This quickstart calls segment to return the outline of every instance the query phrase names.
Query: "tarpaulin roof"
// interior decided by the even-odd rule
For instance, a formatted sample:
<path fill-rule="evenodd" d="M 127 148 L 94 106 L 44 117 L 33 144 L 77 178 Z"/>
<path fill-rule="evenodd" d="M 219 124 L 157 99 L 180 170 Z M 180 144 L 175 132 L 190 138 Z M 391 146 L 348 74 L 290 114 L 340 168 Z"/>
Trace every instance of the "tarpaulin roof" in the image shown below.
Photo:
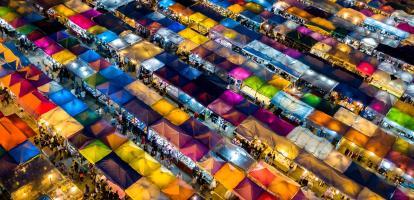
<path fill-rule="evenodd" d="M 110 62 L 105 59 L 105 58 L 102 57 L 92 62 L 89 62 L 89 65 L 93 70 L 97 71 L 99 71 L 103 70 L 112 65 Z M 105 77 L 105 78 L 110 79 L 110 78 Z"/>
<path fill-rule="evenodd" d="M 27 137 L 20 131 L 14 131 L 10 130 L 6 127 L 2 125 L 0 125 L 0 144 L 3 149 L 7 151 L 24 142 L 24 140 L 25 142 Z M 18 130 L 16 127 L 15 130 L 17 129 Z"/>
<path fill-rule="evenodd" d="M 173 110 L 167 115 L 164 117 L 167 119 L 172 123 L 175 125 L 179 126 L 180 125 L 190 118 L 190 115 L 189 115 L 185 112 L 180 109 L 181 108 L 177 108 Z"/>
<path fill-rule="evenodd" d="M 101 137 L 100 136 L 100 140 L 113 150 L 115 150 L 120 146 L 128 141 L 128 140 L 127 136 L 121 134 L 116 131 L 113 132 L 108 134 L 107 134 Z"/>
<path fill-rule="evenodd" d="M 105 157 L 113 151 L 108 147 L 101 141 L 99 140 L 95 140 L 79 150 L 80 154 L 82 154 L 89 162 L 94 164 L 100 160 Z"/>
<path fill-rule="evenodd" d="M 79 13 L 84 12 L 90 9 L 92 9 L 85 3 L 84 3 L 80 0 L 68 0 L 70 1 L 66 1 L 64 4 L 69 7 L 75 11 Z"/>
<path fill-rule="evenodd" d="M 85 79 L 85 81 L 90 87 L 95 88 L 99 85 L 103 84 L 104 83 L 108 81 L 103 77 L 103 76 L 98 73 L 96 73 L 92 75 Z"/>
<path fill-rule="evenodd" d="M 211 174 L 214 175 L 226 162 L 220 158 L 218 157 L 213 156 L 208 158 L 203 161 L 200 161 L 199 164 L 200 166 Z"/>
<path fill-rule="evenodd" d="M 130 113 L 136 118 L 147 125 L 150 125 L 157 121 L 161 118 L 161 115 L 160 115 L 151 109 L 151 107 L 150 107 L 144 103 L 138 100 L 133 100 L 131 101 L 125 105 L 124 104 L 124 109 Z"/>
<path fill-rule="evenodd" d="M 108 30 L 109 31 L 106 31 L 97 35 L 97 38 L 102 41 L 106 43 L 109 43 L 118 38 L 117 34 L 113 32 Z"/>
<path fill-rule="evenodd" d="M 165 197 L 163 193 L 161 193 L 159 188 L 146 178 L 144 177 L 143 177 L 126 189 L 125 192 L 128 196 L 134 200 L 153 199 L 159 199 L 163 200 L 168 198 L 166 197 Z"/>
<path fill-rule="evenodd" d="M 111 100 L 121 106 L 125 104 L 134 98 L 134 96 L 130 94 L 130 93 L 123 89 L 111 94 L 109 96 Z"/>
<path fill-rule="evenodd" d="M 129 163 L 132 168 L 143 176 L 147 176 L 153 171 L 159 168 L 160 168 L 161 164 L 147 153 L 144 153 L 144 155 L 137 159 L 135 159 Z"/>
<path fill-rule="evenodd" d="M 1 123 L 6 123 L 5 120 L 7 119 L 8 122 L 11 123 L 20 130 L 29 138 L 35 136 L 37 133 L 21 118 L 16 114 L 11 114 L 6 117 L 2 119 Z M 4 121 L 2 120 L 4 119 Z"/>
<path fill-rule="evenodd" d="M 145 151 L 139 147 L 133 142 L 130 140 L 129 140 L 123 144 L 116 149 L 115 152 L 124 162 L 129 163 L 144 156 Z"/>
<path fill-rule="evenodd" d="M 176 180 L 172 182 L 161 191 L 166 194 L 170 199 L 175 200 L 179 200 L 188 199 L 195 193 L 194 189 L 183 180 L 181 179 L 176 179 Z"/>
<path fill-rule="evenodd" d="M 41 153 L 39 149 L 33 144 L 29 141 L 24 141 L 26 142 L 22 143 L 19 145 L 10 150 L 8 153 L 18 164 L 22 164 L 37 156 Z"/>
<path fill-rule="evenodd" d="M 80 55 L 85 52 L 89 50 L 89 49 L 80 44 L 76 45 L 72 47 L 71 46 L 68 50 L 74 54 L 76 55 Z"/>
<path fill-rule="evenodd" d="M 340 172 L 344 172 L 349 166 L 352 162 L 352 160 L 343 154 L 335 150 L 334 150 L 329 153 L 329 154 L 324 160 L 324 162 L 333 168 L 339 171 Z"/>
<path fill-rule="evenodd" d="M 86 110 L 88 107 L 84 102 L 78 99 L 73 99 L 73 100 L 68 102 L 61 106 L 66 112 L 72 116 L 74 116 Z"/>
<path fill-rule="evenodd" d="M 259 109 L 255 114 L 254 112 L 254 117 L 258 119 L 268 125 L 273 131 L 279 135 L 284 136 L 288 135 L 295 127 L 295 126 L 287 121 L 286 121 L 281 118 L 276 116 L 271 112 L 267 110 L 263 109 Z"/>
<path fill-rule="evenodd" d="M 107 134 L 111 133 L 115 131 L 115 127 L 111 126 L 108 121 L 102 119 L 90 125 L 85 129 L 85 133 L 94 137 L 101 137 Z"/>
<path fill-rule="evenodd" d="M 333 169 L 321 162 L 316 158 L 309 154 L 305 153 L 302 153 L 294 160 L 299 164 L 303 166 L 308 170 L 314 173 L 328 184 L 330 184 L 351 197 L 355 198 L 362 189 L 362 187 L 353 181 L 346 178 L 342 175 L 337 172 Z"/>
<path fill-rule="evenodd" d="M 141 62 L 148 59 L 154 57 L 164 51 L 160 48 L 149 42 L 145 41 L 141 41 L 141 42 L 135 44 L 120 51 L 121 56 L 129 57 L 128 58 L 137 62 Z"/>
<path fill-rule="evenodd" d="M 151 106 L 154 110 L 164 116 L 168 115 L 170 112 L 176 108 L 175 106 L 165 99 L 161 99 L 152 105 Z"/>
<path fill-rule="evenodd" d="M 69 51 L 70 50 L 65 49 L 61 51 L 52 55 L 52 58 L 57 62 L 63 65 L 65 65 L 75 60 L 76 58 L 76 56 Z"/>
<path fill-rule="evenodd" d="M 96 164 L 99 169 L 105 174 L 106 174 L 108 178 L 118 185 L 123 189 L 126 189 L 139 179 L 141 176 L 136 172 L 128 165 L 119 158 L 115 153 L 112 153 L 107 156 L 98 162 Z"/>
<path fill-rule="evenodd" d="M 236 132 L 244 137 L 249 140 L 253 140 L 256 135 L 260 140 L 276 150 L 281 153 L 285 156 L 291 159 L 295 158 L 299 152 L 299 148 L 293 143 L 283 137 L 277 135 L 268 127 L 264 124 L 260 122 L 252 116 L 250 116 L 245 120 L 236 128 Z"/>
<path fill-rule="evenodd" d="M 323 75 L 316 72 L 312 70 L 308 70 L 299 78 L 306 81 L 310 83 L 314 86 L 322 89 L 328 92 L 332 91 L 336 86 L 338 83 L 338 82 Z"/>
<path fill-rule="evenodd" d="M 171 123 L 163 119 L 151 126 L 151 129 L 155 131 L 158 134 L 162 136 L 173 144 L 179 148 L 183 147 L 185 144 L 189 143 L 192 139 L 192 137 L 186 134 L 179 128 L 175 126 Z"/>
<path fill-rule="evenodd" d="M 151 173 L 148 177 L 152 182 L 160 188 L 162 189 L 169 185 L 170 183 L 176 179 L 176 178 L 172 173 L 171 171 L 162 166 L 163 167 L 159 168 Z"/>
<path fill-rule="evenodd" d="M 307 116 L 312 113 L 314 109 L 301 101 L 282 91 L 280 92 L 279 92 L 272 98 L 271 102 L 276 106 L 281 108 L 282 109 L 291 113 L 295 116 L 301 119 L 303 119 L 307 118 Z"/>
<path fill-rule="evenodd" d="M 334 147 L 330 142 L 323 138 L 321 138 L 315 135 L 308 129 L 301 127 L 297 127 L 291 131 L 287 137 L 290 141 L 294 142 L 297 145 L 318 158 L 322 160 L 325 159 L 334 148 Z"/>
<path fill-rule="evenodd" d="M 125 89 L 142 101 L 146 104 L 148 105 L 152 105 L 162 99 L 162 98 L 158 93 L 151 89 L 141 82 L 142 81 L 136 80 L 138 81 L 135 81 L 126 86 Z"/>
<path fill-rule="evenodd" d="M 59 15 L 61 15 L 65 17 L 69 17 L 77 14 L 77 13 L 63 4 L 59 4 L 59 5 L 53 7 L 52 9 Z"/>
<path fill-rule="evenodd" d="M 221 116 L 222 115 L 226 113 L 232 109 L 232 106 L 228 104 L 222 100 L 220 99 L 216 99 L 216 100 L 209 104 L 208 107 L 211 110 L 217 114 Z"/>
<path fill-rule="evenodd" d="M 320 111 L 316 110 L 308 116 L 308 118 L 311 122 L 335 132 L 340 135 L 344 135 L 346 131 L 347 131 L 349 127 L 343 123 L 324 113 Z"/>
<path fill-rule="evenodd" d="M 36 88 L 27 80 L 23 80 L 13 85 L 9 88 L 12 93 L 18 97 L 21 97 L 35 90 Z"/>
<path fill-rule="evenodd" d="M 352 127 L 369 137 L 373 136 L 378 127 L 377 125 L 366 119 L 359 116 L 344 108 L 340 108 L 335 114 L 334 117 L 347 125 Z"/>
<path fill-rule="evenodd" d="M 260 78 L 256 76 L 252 76 L 248 78 L 243 81 L 243 84 L 250 87 L 251 88 L 256 91 L 260 89 L 259 88 L 265 84 L 265 82 Z"/>
<path fill-rule="evenodd" d="M 143 62 L 141 64 L 142 67 L 152 72 L 156 71 L 161 68 L 164 67 L 165 64 L 156 58 L 151 58 L 147 60 L 146 60 Z"/>
<path fill-rule="evenodd" d="M 81 79 L 85 79 L 95 73 L 95 72 L 87 63 L 80 59 L 76 59 L 76 60 L 66 65 L 67 69 L 68 69 L 77 76 L 81 78 Z"/>
<path fill-rule="evenodd" d="M 343 174 L 354 181 L 362 185 L 363 186 L 365 186 L 371 177 L 372 176 L 376 176 L 375 174 L 363 168 L 357 164 L 353 162 Z"/>
<path fill-rule="evenodd" d="M 233 190 L 236 194 L 238 196 L 242 199 L 249 200 L 253 200 L 258 198 L 264 191 L 263 189 L 254 182 L 249 179 L 250 178 L 245 177 Z"/>
<path fill-rule="evenodd" d="M 49 94 L 49 98 L 56 104 L 60 106 L 61 105 L 63 105 L 71 101 L 76 98 L 71 92 L 65 89 L 62 89 L 62 90 Z"/>
<path fill-rule="evenodd" d="M 95 51 L 93 50 L 89 50 L 85 52 L 80 55 L 79 56 L 80 59 L 84 60 L 84 61 L 89 63 L 97 60 L 102 57 Z"/>
<path fill-rule="evenodd" d="M 224 185 L 225 188 L 231 190 L 235 188 L 244 178 L 245 176 L 243 172 L 239 169 L 235 167 L 229 163 L 225 163 L 214 175 L 214 178 L 219 182 Z"/>
<path fill-rule="evenodd" d="M 100 118 L 97 113 L 89 109 L 87 109 L 87 110 L 75 116 L 75 119 L 84 126 L 87 126 L 95 122 Z"/>
<path fill-rule="evenodd" d="M 181 148 L 180 147 L 180 152 L 194 161 L 198 161 L 202 158 L 208 153 L 209 149 L 203 144 L 197 141 L 193 140 L 191 140 Z"/>
<path fill-rule="evenodd" d="M 91 19 L 98 16 L 102 14 L 100 11 L 94 9 L 90 9 L 88 10 L 87 10 L 83 12 L 81 12 L 82 15 L 90 19 Z M 84 5 L 86 5 L 85 3 Z"/>
<path fill-rule="evenodd" d="M 40 48 L 45 48 L 54 43 L 56 43 L 55 41 L 48 36 L 44 36 L 46 37 L 43 37 L 35 41 L 34 42 L 35 45 Z"/>
<path fill-rule="evenodd" d="M 77 15 L 70 16 L 69 19 L 72 22 L 77 25 L 81 28 L 84 29 L 88 29 L 96 25 L 94 22 L 81 14 L 75 14 Z"/>
<path fill-rule="evenodd" d="M 10 156 L 6 154 L 7 155 L 2 155 L 0 158 L 0 177 L 4 178 L 5 177 L 11 174 L 18 165 Z"/>

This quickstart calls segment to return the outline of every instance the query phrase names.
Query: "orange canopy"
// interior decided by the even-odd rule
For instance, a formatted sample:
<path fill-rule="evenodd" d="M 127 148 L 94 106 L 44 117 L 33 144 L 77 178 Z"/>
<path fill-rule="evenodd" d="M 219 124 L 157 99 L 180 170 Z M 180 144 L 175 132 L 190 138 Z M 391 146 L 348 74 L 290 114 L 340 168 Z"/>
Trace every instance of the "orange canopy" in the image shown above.
<path fill-rule="evenodd" d="M 172 182 L 161 191 L 166 194 L 171 200 L 186 200 L 190 198 L 194 193 L 194 192 L 193 188 L 181 179 L 176 179 L 176 180 Z"/>
<path fill-rule="evenodd" d="M 218 182 L 220 182 L 226 188 L 230 190 L 235 188 L 245 177 L 245 174 L 240 170 L 235 167 L 229 163 L 226 163 L 219 171 L 218 170 L 214 176 Z"/>
<path fill-rule="evenodd" d="M 11 150 L 11 149 L 27 140 L 27 137 L 19 130 L 15 127 L 10 125 L 4 126 L 2 122 L 0 125 L 0 143 L 1 147 L 7 151 Z"/>
<path fill-rule="evenodd" d="M 316 110 L 308 116 L 308 118 L 309 120 L 317 125 L 327 128 L 341 135 L 344 135 L 348 129 L 349 127 L 343 123 L 337 120 L 323 112 Z"/>
<path fill-rule="evenodd" d="M 375 135 L 371 137 L 365 145 L 365 149 L 369 151 L 382 158 L 387 154 L 392 147 L 396 139 L 396 137 L 383 131 L 382 129 L 377 129 L 377 131 Z"/>
<path fill-rule="evenodd" d="M 350 128 L 344 136 L 344 137 L 352 142 L 357 145 L 361 147 L 363 147 L 368 141 L 369 139 L 370 138 L 358 131 L 353 128 Z"/>

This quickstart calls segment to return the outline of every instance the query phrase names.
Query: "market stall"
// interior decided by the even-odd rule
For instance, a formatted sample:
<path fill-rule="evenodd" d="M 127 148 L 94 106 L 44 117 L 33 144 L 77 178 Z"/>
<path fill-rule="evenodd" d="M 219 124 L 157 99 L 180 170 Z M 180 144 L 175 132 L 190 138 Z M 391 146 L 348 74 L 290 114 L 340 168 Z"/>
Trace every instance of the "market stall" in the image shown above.
<path fill-rule="evenodd" d="M 277 107 L 280 108 L 286 112 L 290 115 L 291 114 L 300 120 L 306 119 L 313 111 L 314 109 L 301 101 L 286 93 L 282 91 L 280 92 L 279 92 L 271 99 L 271 103 Z"/>
<path fill-rule="evenodd" d="M 309 153 L 313 154 L 316 157 L 322 160 L 326 159 L 329 154 L 334 148 L 334 147 L 330 142 L 323 138 L 320 138 L 312 133 L 310 130 L 302 127 L 297 127 L 291 131 L 287 137 L 289 140 L 293 142 L 298 146 L 304 149 Z"/>

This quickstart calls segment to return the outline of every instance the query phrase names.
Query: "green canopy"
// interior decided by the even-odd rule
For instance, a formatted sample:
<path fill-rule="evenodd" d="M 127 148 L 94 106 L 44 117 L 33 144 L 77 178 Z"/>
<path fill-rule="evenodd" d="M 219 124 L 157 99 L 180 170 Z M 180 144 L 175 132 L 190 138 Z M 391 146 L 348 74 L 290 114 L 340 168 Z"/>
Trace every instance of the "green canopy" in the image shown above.
<path fill-rule="evenodd" d="M 17 29 L 17 32 L 23 35 L 27 35 L 34 31 L 34 30 L 38 29 L 37 27 L 30 24 L 25 24 L 27 25 L 22 26 Z"/>
<path fill-rule="evenodd" d="M 101 73 L 96 73 L 92 75 L 85 79 L 85 81 L 90 87 L 95 88 L 96 88 L 96 86 L 106 82 L 108 81 L 101 75 L 99 74 Z"/>
<path fill-rule="evenodd" d="M 6 7 L 1 6 L 0 9 L 0 17 L 1 17 L 14 10 L 10 9 L 12 8 Z"/>
<path fill-rule="evenodd" d="M 307 93 L 303 95 L 301 99 L 302 101 L 315 108 L 316 107 L 321 103 L 321 98 L 315 95 L 310 93 Z"/>
<path fill-rule="evenodd" d="M 87 110 L 75 116 L 75 119 L 85 127 L 95 122 L 101 118 L 93 111 L 89 109 L 87 109 Z"/>
<path fill-rule="evenodd" d="M 258 93 L 263 95 L 269 98 L 271 98 L 280 90 L 275 87 L 271 85 L 267 84 L 266 84 L 259 88 Z"/>
<path fill-rule="evenodd" d="M 80 44 L 78 40 L 76 38 L 72 37 L 67 37 L 69 38 L 66 38 L 58 42 L 61 46 L 67 49 L 68 49 L 76 45 Z"/>
<path fill-rule="evenodd" d="M 260 87 L 266 83 L 263 80 L 257 76 L 252 76 L 244 80 L 243 84 L 247 86 L 256 91 L 259 90 Z"/>
<path fill-rule="evenodd" d="M 100 140 L 96 140 L 92 142 L 85 147 L 78 151 L 89 161 L 89 162 L 94 164 L 99 161 L 112 152 L 112 150 L 101 141 Z"/>
<path fill-rule="evenodd" d="M 406 127 L 412 120 L 411 116 L 407 114 L 400 111 L 399 109 L 395 108 L 391 108 L 387 114 L 386 118 L 387 117 L 390 120 L 395 122 L 404 127 Z"/>

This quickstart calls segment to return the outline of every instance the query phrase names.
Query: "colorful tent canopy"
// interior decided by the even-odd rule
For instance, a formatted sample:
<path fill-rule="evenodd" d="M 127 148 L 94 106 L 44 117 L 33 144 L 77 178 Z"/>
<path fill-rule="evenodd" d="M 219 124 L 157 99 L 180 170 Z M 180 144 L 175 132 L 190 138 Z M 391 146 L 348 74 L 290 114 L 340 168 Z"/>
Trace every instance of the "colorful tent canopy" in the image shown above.
<path fill-rule="evenodd" d="M 206 170 L 211 174 L 215 174 L 226 162 L 223 160 L 221 158 L 212 156 L 208 158 L 203 161 L 199 162 L 199 164 L 202 168 Z"/>
<path fill-rule="evenodd" d="M 70 115 L 73 116 L 75 116 L 86 110 L 88 107 L 84 102 L 78 99 L 73 99 L 73 100 L 60 106 Z"/>
<path fill-rule="evenodd" d="M 345 124 L 320 111 L 316 110 L 308 116 L 308 119 L 313 123 L 319 126 L 324 127 L 340 135 L 344 135 L 347 130 L 349 127 Z"/>
<path fill-rule="evenodd" d="M 69 17 L 69 19 L 71 22 L 75 24 L 81 28 L 85 30 L 90 28 L 96 25 L 94 22 L 83 15 L 81 14 L 77 14 Z"/>
<path fill-rule="evenodd" d="M 107 156 L 98 162 L 96 164 L 99 169 L 103 171 L 107 176 L 111 180 L 123 189 L 125 189 L 129 187 L 141 177 L 138 173 L 134 171 L 131 167 L 121 160 L 115 153 L 112 153 Z"/>
<path fill-rule="evenodd" d="M 138 80 L 136 81 L 135 81 L 126 86 L 125 89 L 142 101 L 146 104 L 148 105 L 152 105 L 161 100 L 162 98 L 158 93 L 153 90 L 149 88 L 144 84 L 140 81 Z"/>
<path fill-rule="evenodd" d="M 0 144 L 3 149 L 7 151 L 8 151 L 20 144 L 24 142 L 25 142 L 27 137 L 20 131 L 9 132 L 12 130 L 7 129 L 5 126 L 1 125 L 0 126 Z"/>
<path fill-rule="evenodd" d="M 113 150 L 115 150 L 120 146 L 128 141 L 128 138 L 124 135 L 121 134 L 116 131 L 105 135 L 101 137 L 100 136 L 100 140 Z"/>
<path fill-rule="evenodd" d="M 86 84 L 90 87 L 95 88 L 99 85 L 103 84 L 103 83 L 107 82 L 107 78 L 106 80 L 102 75 L 99 74 L 101 73 L 96 73 L 92 75 L 85 79 Z"/>
<path fill-rule="evenodd" d="M 180 152 L 182 153 L 194 161 L 198 161 L 207 154 L 209 149 L 203 144 L 197 141 L 191 140 L 191 141 L 187 143 L 181 148 L 180 147 Z"/>
<path fill-rule="evenodd" d="M 240 170 L 235 167 L 229 163 L 226 163 L 214 174 L 214 178 L 219 182 L 224 185 L 224 187 L 230 190 L 235 188 L 245 177 L 244 173 Z"/>
<path fill-rule="evenodd" d="M 180 200 L 189 199 L 195 192 L 193 188 L 181 179 L 176 179 L 163 189 L 162 192 L 166 194 L 171 200 Z"/>
<path fill-rule="evenodd" d="M 109 124 L 109 122 L 103 119 L 100 120 L 92 124 L 85 128 L 85 134 L 89 135 L 93 137 L 98 137 L 98 138 L 115 131 L 115 128 Z"/>
<path fill-rule="evenodd" d="M 166 116 L 164 117 L 167 119 L 172 123 L 175 125 L 179 126 L 180 125 L 186 121 L 190 118 L 190 115 L 189 115 L 185 112 L 178 108 L 177 108 L 173 110 Z"/>
<path fill-rule="evenodd" d="M 192 140 L 192 137 L 186 134 L 179 128 L 175 126 L 169 122 L 163 119 L 151 126 L 151 129 L 157 133 L 158 134 L 162 136 L 173 144 L 179 148 L 181 148 Z"/>
<path fill-rule="evenodd" d="M 168 198 L 166 197 L 161 193 L 159 188 L 146 178 L 144 177 L 143 177 L 126 189 L 125 192 L 128 196 L 134 200 L 145 200 L 160 199 L 164 199 Z"/>
<path fill-rule="evenodd" d="M 289 140 L 293 142 L 300 147 L 306 150 L 307 152 L 312 154 L 318 158 L 322 160 L 325 159 L 334 148 L 334 147 L 330 142 L 323 138 L 321 138 L 315 135 L 308 129 L 301 127 L 297 127 L 291 131 L 287 137 Z"/>
<path fill-rule="evenodd" d="M 26 137 L 30 138 L 36 135 L 37 133 L 24 121 L 16 114 L 11 114 L 13 115 L 9 115 L 4 119 L 6 119 L 16 127 L 23 132 L 26 136 Z M 4 122 L 3 120 L 2 123 Z M 1 156 L 1 152 L 0 154 Z"/>
<path fill-rule="evenodd" d="M 6 154 L 7 155 L 2 155 L 0 158 L 0 177 L 3 178 L 11 174 L 18 165 L 13 159 L 13 158 Z"/>
<path fill-rule="evenodd" d="M 25 141 L 25 142 L 15 147 L 8 152 L 11 157 L 19 164 L 21 164 L 25 163 L 36 156 L 37 156 L 41 153 L 39 149 L 33 144 L 29 141 Z"/>
<path fill-rule="evenodd" d="M 129 164 L 133 169 L 143 176 L 147 176 L 155 170 L 160 168 L 161 167 L 160 163 L 150 156 L 149 154 L 145 153 L 144 154 L 144 155 L 137 159 L 132 160 Z"/>
<path fill-rule="evenodd" d="M 332 150 L 326 158 L 325 158 L 324 162 L 333 168 L 339 171 L 340 172 L 344 172 L 349 166 L 352 162 L 352 160 L 341 153 L 335 150 L 333 152 Z"/>
<path fill-rule="evenodd" d="M 248 178 L 246 177 L 233 189 L 236 194 L 236 195 L 240 197 L 240 199 L 251 200 L 257 199 L 264 191 L 262 188 Z"/>
<path fill-rule="evenodd" d="M 76 60 L 66 65 L 67 69 L 68 69 L 78 77 L 82 79 L 85 79 L 89 77 L 96 72 L 90 67 L 89 67 L 87 63 L 80 59 L 76 59 Z"/>
<path fill-rule="evenodd" d="M 151 58 L 163 52 L 163 50 L 157 46 L 153 44 L 146 41 L 142 41 L 140 42 L 135 44 L 122 50 L 118 53 L 123 56 L 126 57 L 130 60 L 135 62 L 138 63 Z"/>
<path fill-rule="evenodd" d="M 150 125 L 159 120 L 162 116 L 160 115 L 156 112 L 151 109 L 152 108 L 148 106 L 144 103 L 137 99 L 134 99 L 123 106 L 124 109 L 131 114 L 140 121 L 146 124 L 146 125 Z"/>
<path fill-rule="evenodd" d="M 76 56 L 69 51 L 70 50 L 65 49 L 61 51 L 52 55 L 52 58 L 57 62 L 63 65 L 67 65 L 68 64 L 76 59 Z"/>
<path fill-rule="evenodd" d="M 274 96 L 271 101 L 274 105 L 292 114 L 300 119 L 305 119 L 308 115 L 312 113 L 314 109 L 306 104 L 297 99 L 290 95 L 282 91 L 281 91 Z"/>
<path fill-rule="evenodd" d="M 93 50 L 89 50 L 85 52 L 80 55 L 79 54 L 79 58 L 83 60 L 88 63 L 95 61 L 101 58 L 101 57 L 98 53 Z"/>
<path fill-rule="evenodd" d="M 49 97 L 55 104 L 59 105 L 63 105 L 71 101 L 76 98 L 71 92 L 65 89 L 63 89 L 61 90 L 50 94 Z"/>
<path fill-rule="evenodd" d="M 80 154 L 82 154 L 89 162 L 94 164 L 95 163 L 99 161 L 103 158 L 105 157 L 113 151 L 101 141 L 99 140 L 95 140 L 79 150 Z"/>
<path fill-rule="evenodd" d="M 162 166 L 162 167 L 159 168 L 151 173 L 148 177 L 152 182 L 160 188 L 162 189 L 166 187 L 173 181 L 176 179 L 175 177 L 169 170 Z"/>
<path fill-rule="evenodd" d="M 135 97 L 130 94 L 130 93 L 123 89 L 121 90 L 111 94 L 110 97 L 111 100 L 119 105 L 124 105 Z"/>
<path fill-rule="evenodd" d="M 164 116 L 168 115 L 170 112 L 176 108 L 175 106 L 165 99 L 161 99 L 151 106 L 155 111 Z"/>
<path fill-rule="evenodd" d="M 144 156 L 145 151 L 139 147 L 130 140 L 129 140 L 123 144 L 116 149 L 115 152 L 124 162 L 129 163 L 133 162 L 134 160 L 139 159 Z"/>

